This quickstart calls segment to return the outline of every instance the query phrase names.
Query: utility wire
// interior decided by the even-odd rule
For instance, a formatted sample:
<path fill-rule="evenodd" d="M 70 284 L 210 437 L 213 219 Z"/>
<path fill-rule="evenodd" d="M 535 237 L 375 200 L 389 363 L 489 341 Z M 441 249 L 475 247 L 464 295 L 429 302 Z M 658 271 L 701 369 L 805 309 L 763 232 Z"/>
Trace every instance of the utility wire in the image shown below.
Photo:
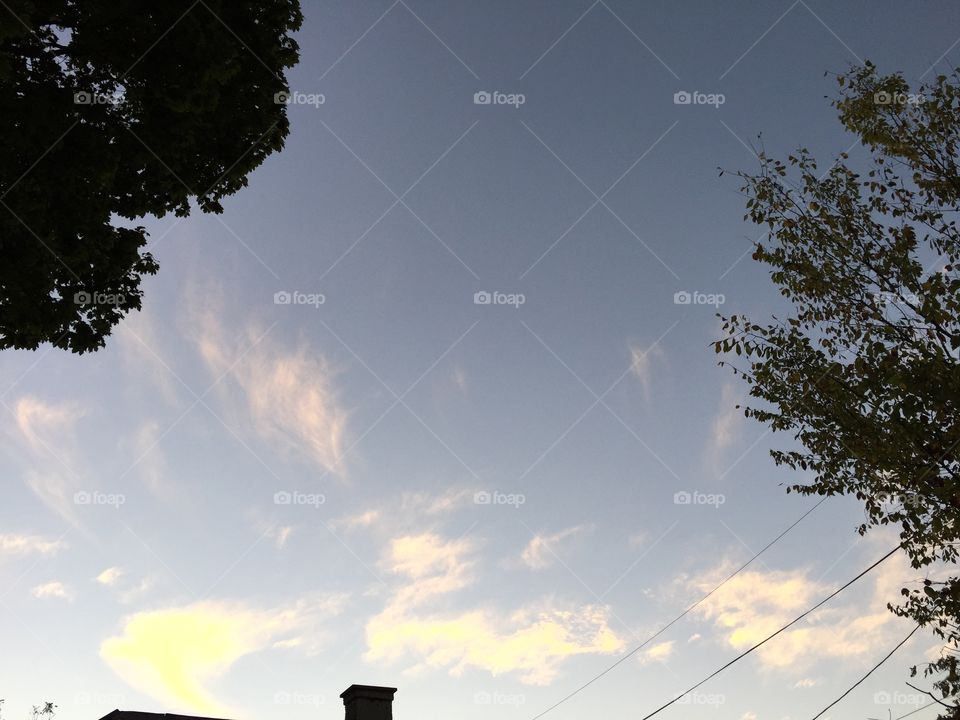
<path fill-rule="evenodd" d="M 717 591 L 752 563 L 821 505 L 827 499 L 826 495 L 748 560 L 720 582 L 719 584 L 688 607 L 680 614 L 653 634 L 640 644 L 618 659 L 612 664 L 588 681 L 530 720 L 537 720 L 576 695 L 588 687 L 622 663 L 658 637 Z"/>
<path fill-rule="evenodd" d="M 917 624 L 906 637 L 902 640 L 881 660 L 863 676 L 842 694 L 811 719 L 816 720 L 819 718 L 831 708 L 838 703 L 863 682 L 898 650 L 902 646 L 908 641 L 921 626 Z"/>
<path fill-rule="evenodd" d="M 902 720 L 905 718 L 915 714 L 931 706 L 935 706 L 938 704 L 935 702 L 931 702 L 896 718 L 893 720 Z"/>
<path fill-rule="evenodd" d="M 902 545 L 897 545 L 883 556 L 842 586 L 790 622 L 748 649 L 679 695 L 645 716 L 640 720 L 648 720 L 656 715 L 725 670 L 816 610 L 867 574 L 886 560 L 899 550 Z"/>

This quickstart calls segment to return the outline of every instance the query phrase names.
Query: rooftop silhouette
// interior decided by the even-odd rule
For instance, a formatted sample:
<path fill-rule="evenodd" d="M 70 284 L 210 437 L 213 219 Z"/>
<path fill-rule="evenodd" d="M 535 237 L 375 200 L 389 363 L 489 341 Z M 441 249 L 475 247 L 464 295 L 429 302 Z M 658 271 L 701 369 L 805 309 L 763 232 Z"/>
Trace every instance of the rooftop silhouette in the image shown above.
<path fill-rule="evenodd" d="M 392 720 L 392 704 L 397 688 L 380 686 L 353 684 L 340 694 L 344 704 L 345 720 Z M 99 720 L 225 720 L 227 719 L 167 713 L 157 713 L 115 709 Z"/>

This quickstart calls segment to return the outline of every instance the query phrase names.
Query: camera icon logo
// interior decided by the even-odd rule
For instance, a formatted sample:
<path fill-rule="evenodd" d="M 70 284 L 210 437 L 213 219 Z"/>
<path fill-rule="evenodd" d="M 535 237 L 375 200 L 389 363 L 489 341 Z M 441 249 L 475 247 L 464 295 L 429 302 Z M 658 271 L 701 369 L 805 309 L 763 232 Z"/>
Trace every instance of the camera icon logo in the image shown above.
<path fill-rule="evenodd" d="M 490 693 L 481 691 L 474 694 L 474 703 L 478 705 L 490 705 L 492 702 L 492 697 Z"/>
<path fill-rule="evenodd" d="M 883 705 L 887 705 L 891 704 L 892 700 L 891 694 L 887 691 L 881 691 L 874 694 L 873 700 L 875 704 Z"/>
<path fill-rule="evenodd" d="M 74 103 L 80 105 L 88 105 L 93 104 L 93 97 L 92 93 L 84 91 L 74 93 Z"/>
<path fill-rule="evenodd" d="M 287 305 L 291 304 L 292 300 L 292 296 L 290 292 L 284 291 L 279 291 L 274 294 L 273 302 L 277 305 Z"/>
<path fill-rule="evenodd" d="M 74 294 L 74 303 L 78 305 L 87 305 L 91 303 L 93 299 L 91 294 L 85 291 L 81 291 Z"/>
<path fill-rule="evenodd" d="M 686 91 L 679 91 L 673 94 L 673 100 L 674 104 L 679 105 L 686 105 L 691 104 L 692 100 L 692 96 L 690 92 Z"/>
<path fill-rule="evenodd" d="M 273 498 L 274 504 L 279 505 L 290 505 L 292 501 L 292 496 L 290 492 L 284 491 L 279 491 L 274 494 Z"/>
<path fill-rule="evenodd" d="M 474 503 L 480 505 L 487 505 L 491 504 L 492 498 L 491 494 L 487 491 L 479 491 L 474 494 Z"/>
<path fill-rule="evenodd" d="M 893 96 L 889 92 L 885 91 L 881 91 L 874 94 L 874 103 L 882 105 L 890 105 L 893 101 Z"/>
<path fill-rule="evenodd" d="M 279 91 L 274 94 L 273 98 L 275 104 L 281 105 L 286 105 L 290 103 L 291 99 L 290 93 L 286 91 Z"/>
<path fill-rule="evenodd" d="M 691 504 L 692 498 L 691 494 L 686 491 L 680 491 L 674 494 L 674 504 L 681 505 L 686 505 Z"/>
<path fill-rule="evenodd" d="M 673 298 L 674 304 L 682 305 L 686 305 L 691 304 L 692 298 L 691 293 L 684 291 L 679 291 L 675 293 Z"/>
<path fill-rule="evenodd" d="M 479 291 L 474 294 L 474 304 L 479 305 L 488 305 L 492 303 L 492 296 L 490 292 L 484 291 Z"/>
<path fill-rule="evenodd" d="M 484 91 L 479 91 L 474 93 L 473 100 L 474 104 L 479 105 L 488 105 L 492 103 L 492 96 L 490 92 Z"/>
<path fill-rule="evenodd" d="M 80 505 L 87 505 L 91 504 L 92 497 L 90 493 L 86 491 L 79 491 L 74 494 L 73 500 L 75 504 Z"/>

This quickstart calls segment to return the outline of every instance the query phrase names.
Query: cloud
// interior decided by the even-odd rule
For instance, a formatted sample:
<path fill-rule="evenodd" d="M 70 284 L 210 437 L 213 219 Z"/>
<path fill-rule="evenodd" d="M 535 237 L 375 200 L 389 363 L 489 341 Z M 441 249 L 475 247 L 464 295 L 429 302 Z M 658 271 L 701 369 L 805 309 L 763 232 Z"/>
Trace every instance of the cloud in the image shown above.
<path fill-rule="evenodd" d="M 333 521 L 330 525 L 337 530 L 350 531 L 359 528 L 365 528 L 373 525 L 381 518 L 381 512 L 378 510 L 370 510 L 360 513 L 343 517 Z"/>
<path fill-rule="evenodd" d="M 472 503 L 475 489 L 464 487 L 452 487 L 439 492 L 419 491 L 404 491 L 391 499 L 381 507 L 371 508 L 358 513 L 341 517 L 331 522 L 331 527 L 336 530 L 349 531 L 361 528 L 374 528 L 384 537 L 400 535 L 414 531 L 421 532 L 425 529 L 440 522 L 448 515 Z"/>
<path fill-rule="evenodd" d="M 77 524 L 76 508 L 73 502 L 73 495 L 77 488 L 75 427 L 85 413 L 72 403 L 48 403 L 27 394 L 18 400 L 13 410 L 15 416 L 17 432 L 12 433 L 15 445 L 21 450 L 25 471 L 24 476 L 27 484 L 42 502 L 73 524 Z"/>
<path fill-rule="evenodd" d="M 129 604 L 141 598 L 154 589 L 157 584 L 157 576 L 149 575 L 142 578 L 140 582 L 122 591 L 119 595 L 119 601 L 124 604 Z"/>
<path fill-rule="evenodd" d="M 69 546 L 61 540 L 51 540 L 43 537 L 32 535 L 0 534 L 0 555 L 21 555 L 38 553 L 42 555 L 53 555 Z"/>
<path fill-rule="evenodd" d="M 287 542 L 294 531 L 294 527 L 290 526 L 281 526 L 268 530 L 266 534 L 273 541 L 276 548 L 281 549 L 285 547 Z"/>
<path fill-rule="evenodd" d="M 222 601 L 202 601 L 185 606 L 137 613 L 125 619 L 121 635 L 107 639 L 101 644 L 100 657 L 129 685 L 172 708 L 223 716 L 231 715 L 233 711 L 210 693 L 206 684 L 224 675 L 239 659 L 272 646 L 294 633 L 314 630 L 319 623 L 339 613 L 345 603 L 342 595 L 306 599 L 291 606 L 270 610 L 260 610 L 238 603 Z"/>
<path fill-rule="evenodd" d="M 134 459 L 137 471 L 150 491 L 158 497 L 169 499 L 173 493 L 173 487 L 167 480 L 168 472 L 164 454 L 161 449 L 160 444 L 163 436 L 163 432 L 158 421 L 147 421 L 140 426 L 133 437 Z"/>
<path fill-rule="evenodd" d="M 712 421 L 707 447 L 707 459 L 711 466 L 716 468 L 721 461 L 724 452 L 739 439 L 743 418 L 743 410 L 736 407 L 738 400 L 737 391 L 732 383 L 725 383 L 721 390 L 720 407 L 718 413 Z"/>
<path fill-rule="evenodd" d="M 838 605 L 839 599 L 782 633 L 777 638 L 758 649 L 757 654 L 763 666 L 769 669 L 802 669 L 829 659 L 848 659 L 877 653 L 891 641 L 891 633 L 898 630 L 898 619 L 886 609 L 886 603 L 897 598 L 899 590 L 914 573 L 902 558 L 896 557 L 874 571 L 872 596 L 865 602 Z M 753 570 L 740 573 L 699 605 L 694 612 L 714 625 L 725 643 L 735 650 L 742 651 L 763 639 L 809 608 L 833 590 L 833 586 L 811 579 L 807 569 L 781 571 Z M 700 593 L 709 590 L 730 570 L 725 567 L 702 580 L 691 583 Z M 871 607 L 873 611 L 863 612 L 863 606 Z"/>
<path fill-rule="evenodd" d="M 266 441 L 306 457 L 327 472 L 342 474 L 346 426 L 346 413 L 340 406 L 333 388 L 332 379 L 334 374 L 331 367 L 321 355 L 306 346 L 288 349 L 273 341 L 264 341 L 265 334 L 251 327 L 241 333 L 228 333 L 222 326 L 217 312 L 209 311 L 195 319 L 195 332 L 201 355 L 214 376 L 230 378 L 240 391 L 254 430 Z M 229 340 L 238 334 L 243 342 Z"/>
<path fill-rule="evenodd" d="M 176 405 L 178 398 L 178 394 L 184 390 L 171 369 L 165 362 L 160 351 L 160 343 L 151 311 L 144 308 L 137 312 L 128 314 L 117 329 L 115 341 L 120 349 L 121 358 L 125 371 L 134 376 L 137 381 L 126 383 L 125 387 L 136 390 L 150 388 L 169 405 Z"/>
<path fill-rule="evenodd" d="M 52 581 L 34 587 L 31 592 L 36 597 L 42 599 L 53 598 L 72 602 L 73 594 L 61 581 Z"/>
<path fill-rule="evenodd" d="M 672 655 L 674 647 L 674 641 L 666 641 L 655 645 L 639 656 L 639 663 L 643 665 L 653 662 L 666 662 Z"/>
<path fill-rule="evenodd" d="M 649 401 L 650 387 L 652 382 L 653 362 L 663 358 L 663 352 L 659 346 L 655 345 L 651 348 L 644 349 L 632 344 L 630 347 L 631 363 L 630 371 L 639 381 L 645 400 Z"/>
<path fill-rule="evenodd" d="M 101 584 L 108 586 L 113 586 L 125 572 L 120 567 L 109 567 L 101 572 L 96 578 L 96 581 Z"/>
<path fill-rule="evenodd" d="M 58 405 L 50 404 L 31 396 L 24 396 L 17 402 L 14 412 L 18 428 L 30 447 L 37 451 L 50 451 L 50 442 L 56 439 L 51 434 L 72 430 L 73 426 L 83 413 L 71 404 L 62 404 Z"/>
<path fill-rule="evenodd" d="M 521 553 L 521 560 L 528 567 L 532 569 L 543 569 L 552 565 L 556 559 L 556 550 L 559 543 L 564 539 L 584 530 L 584 526 L 575 526 L 547 536 L 538 534 L 533 537 Z"/>
<path fill-rule="evenodd" d="M 547 602 L 522 608 L 505 616 L 489 609 L 473 609 L 458 613 L 436 614 L 427 608 L 431 601 L 468 586 L 473 582 L 476 544 L 468 539 L 446 540 L 432 532 L 393 539 L 380 565 L 390 573 L 402 576 L 403 582 L 393 593 L 384 610 L 369 621 L 366 628 L 368 661 L 395 662 L 413 655 L 415 664 L 407 668 L 407 673 L 444 668 L 456 677 L 469 667 L 484 669 L 495 675 L 516 671 L 523 683 L 541 685 L 549 683 L 557 676 L 562 660 L 581 654 L 606 654 L 618 652 L 624 644 L 608 626 L 608 608 L 597 606 L 558 608 Z"/>

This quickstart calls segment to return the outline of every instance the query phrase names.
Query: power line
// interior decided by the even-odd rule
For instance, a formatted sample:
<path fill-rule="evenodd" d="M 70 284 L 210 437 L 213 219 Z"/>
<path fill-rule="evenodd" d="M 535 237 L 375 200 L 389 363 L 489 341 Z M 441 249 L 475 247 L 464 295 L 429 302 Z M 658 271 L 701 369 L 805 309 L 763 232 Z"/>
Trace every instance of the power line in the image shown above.
<path fill-rule="evenodd" d="M 658 637 L 722 587 L 763 554 L 768 549 L 782 538 L 823 503 L 827 499 L 826 495 L 748 560 L 720 582 L 719 584 L 688 607 L 680 614 L 636 647 L 618 659 L 604 670 L 548 708 L 530 719 L 537 720 L 576 695 L 588 687 L 622 663 Z"/>
<path fill-rule="evenodd" d="M 902 640 L 881 660 L 863 676 L 842 694 L 811 719 L 816 720 L 844 698 L 864 681 L 887 660 L 902 646 L 908 641 L 921 626 L 917 624 L 906 637 Z"/>
<path fill-rule="evenodd" d="M 656 715 L 725 670 L 816 610 L 878 566 L 900 549 L 901 545 L 898 545 L 842 586 L 790 622 L 748 649 L 679 695 L 639 720 L 648 720 Z"/>
<path fill-rule="evenodd" d="M 896 718 L 893 720 L 902 720 L 905 718 L 915 714 L 929 707 L 939 705 L 935 702 L 931 702 Z"/>

